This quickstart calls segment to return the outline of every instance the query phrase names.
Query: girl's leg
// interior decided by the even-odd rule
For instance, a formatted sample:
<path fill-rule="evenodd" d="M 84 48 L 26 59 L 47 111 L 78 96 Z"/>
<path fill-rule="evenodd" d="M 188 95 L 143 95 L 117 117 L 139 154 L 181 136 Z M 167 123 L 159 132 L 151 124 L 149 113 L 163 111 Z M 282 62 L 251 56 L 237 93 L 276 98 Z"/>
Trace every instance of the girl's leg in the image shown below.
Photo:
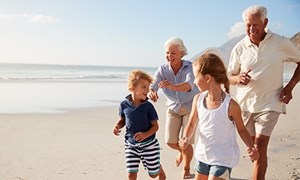
<path fill-rule="evenodd" d="M 208 176 L 197 172 L 196 171 L 195 180 L 208 180 Z"/>

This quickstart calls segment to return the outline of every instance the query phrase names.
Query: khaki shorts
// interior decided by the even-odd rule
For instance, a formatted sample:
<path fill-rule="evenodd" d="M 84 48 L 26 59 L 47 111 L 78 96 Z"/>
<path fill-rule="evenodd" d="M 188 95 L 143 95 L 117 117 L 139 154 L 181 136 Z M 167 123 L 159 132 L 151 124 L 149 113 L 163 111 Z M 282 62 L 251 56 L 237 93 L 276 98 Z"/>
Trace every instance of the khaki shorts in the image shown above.
<path fill-rule="evenodd" d="M 255 136 L 255 134 L 259 134 L 267 136 L 270 136 L 278 120 L 278 118 L 280 114 L 279 112 L 272 111 L 268 111 L 257 113 L 252 113 L 247 111 L 243 111 L 242 113 L 242 117 L 246 128 L 251 136 Z"/>
<path fill-rule="evenodd" d="M 177 113 L 173 111 L 168 108 L 166 112 L 166 118 L 165 137 L 165 141 L 168 143 L 176 144 L 182 136 L 183 135 L 183 131 L 187 124 L 189 119 L 190 113 L 190 111 L 183 107 L 180 107 L 179 111 Z M 194 144 L 194 137 L 195 139 L 194 135 L 190 138 L 189 143 L 190 144 Z"/>

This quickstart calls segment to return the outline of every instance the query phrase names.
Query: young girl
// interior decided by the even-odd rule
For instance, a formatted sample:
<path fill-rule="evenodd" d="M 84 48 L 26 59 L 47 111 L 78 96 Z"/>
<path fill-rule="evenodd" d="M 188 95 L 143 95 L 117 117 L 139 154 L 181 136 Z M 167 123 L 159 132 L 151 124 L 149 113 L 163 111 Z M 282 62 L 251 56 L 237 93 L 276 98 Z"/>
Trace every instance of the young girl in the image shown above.
<path fill-rule="evenodd" d="M 239 156 L 239 148 L 236 139 L 236 128 L 240 136 L 246 145 L 249 157 L 253 160 L 257 160 L 259 155 L 248 132 L 244 126 L 241 116 L 241 111 L 239 105 L 229 96 L 229 81 L 226 73 L 226 69 L 221 59 L 217 55 L 207 52 L 193 62 L 193 72 L 195 76 L 195 83 L 201 92 L 194 97 L 192 109 L 188 124 L 184 131 L 183 137 L 179 141 L 180 146 L 183 150 L 187 147 L 189 138 L 191 137 L 198 123 L 199 131 L 199 136 L 197 145 L 195 151 L 196 164 L 195 169 L 197 170 L 195 179 L 200 180 L 212 179 L 215 180 L 229 178 L 229 175 L 232 168 L 238 164 Z M 224 83 L 225 93 L 220 85 Z"/>
<path fill-rule="evenodd" d="M 153 106 L 147 99 L 147 95 L 149 91 L 149 86 L 153 79 L 147 74 L 141 71 L 137 70 L 131 72 L 128 77 L 128 88 L 131 94 L 126 97 L 125 100 L 120 103 L 119 113 L 120 115 L 120 119 L 114 127 L 113 133 L 118 136 L 121 131 L 120 129 L 126 126 L 125 141 L 125 147 L 126 163 L 128 174 L 128 180 L 136 180 L 140 162 L 141 160 L 150 177 L 154 178 L 158 176 L 160 180 L 165 180 L 165 174 L 160 163 L 160 149 L 158 141 L 155 137 L 155 134 L 159 127 L 157 122 L 158 116 L 156 111 Z"/>

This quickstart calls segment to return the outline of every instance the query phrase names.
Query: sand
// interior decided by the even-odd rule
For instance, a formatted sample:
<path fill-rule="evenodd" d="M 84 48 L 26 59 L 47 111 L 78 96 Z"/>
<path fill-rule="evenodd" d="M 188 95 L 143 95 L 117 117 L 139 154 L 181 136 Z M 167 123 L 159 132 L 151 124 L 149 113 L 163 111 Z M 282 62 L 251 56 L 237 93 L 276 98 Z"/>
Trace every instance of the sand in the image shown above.
<path fill-rule="evenodd" d="M 123 131 L 119 137 L 112 135 L 112 129 L 118 118 L 118 107 L 100 107 L 95 108 L 71 110 L 67 113 L 49 114 L 0 114 L 0 180 L 44 180 L 48 179 L 53 180 L 68 179 L 77 180 L 92 180 L 96 179 L 111 180 L 126 180 L 126 174 L 123 145 L 124 135 Z M 287 115 L 281 115 L 278 123 L 271 137 L 268 154 L 269 160 L 269 165 L 267 173 L 267 179 L 300 179 L 300 110 L 299 106 L 300 100 L 300 86 L 298 85 L 294 90 L 294 98 L 287 107 Z M 162 164 L 166 172 L 167 179 L 174 180 L 181 179 L 182 167 L 175 167 L 175 157 L 177 153 L 166 146 L 164 142 L 165 104 L 165 100 L 162 96 L 158 103 L 154 103 L 160 118 L 159 122 L 160 128 L 157 134 L 159 140 L 162 148 L 161 155 Z M 245 147 L 238 138 L 241 151 L 241 157 L 239 165 L 233 169 L 232 176 L 235 179 L 251 179 L 252 162 L 245 156 Z M 138 175 L 138 179 L 143 180 L 150 179 L 147 175 L 146 171 L 141 167 Z"/>

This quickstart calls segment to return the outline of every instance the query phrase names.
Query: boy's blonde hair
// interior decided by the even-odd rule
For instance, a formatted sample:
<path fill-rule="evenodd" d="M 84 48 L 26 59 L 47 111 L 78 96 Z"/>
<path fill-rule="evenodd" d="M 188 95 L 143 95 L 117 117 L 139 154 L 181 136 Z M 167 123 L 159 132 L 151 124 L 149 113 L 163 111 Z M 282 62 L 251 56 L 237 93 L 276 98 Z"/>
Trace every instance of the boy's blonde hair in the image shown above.
<path fill-rule="evenodd" d="M 140 70 L 134 70 L 130 72 L 128 76 L 127 83 L 129 92 L 130 91 L 132 91 L 133 87 L 135 87 L 140 79 L 146 80 L 150 83 L 152 83 L 153 79 L 152 77 L 145 72 L 144 72 Z"/>

